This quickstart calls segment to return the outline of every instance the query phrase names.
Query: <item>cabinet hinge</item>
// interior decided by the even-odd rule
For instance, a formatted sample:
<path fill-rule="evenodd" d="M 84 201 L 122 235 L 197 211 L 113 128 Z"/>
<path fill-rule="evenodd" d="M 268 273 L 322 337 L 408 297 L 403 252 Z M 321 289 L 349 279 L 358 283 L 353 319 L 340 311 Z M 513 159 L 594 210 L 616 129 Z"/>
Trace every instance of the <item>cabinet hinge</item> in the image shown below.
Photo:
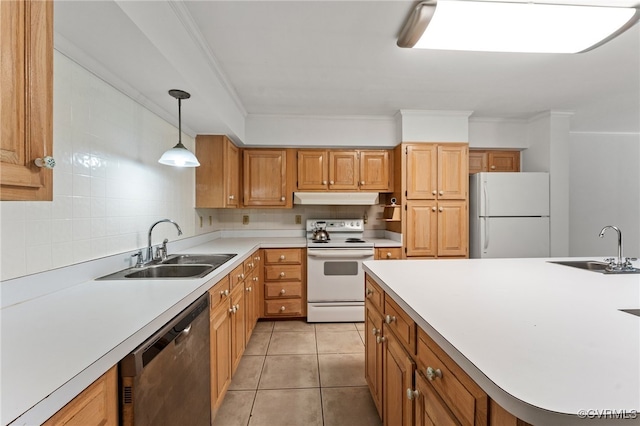
<path fill-rule="evenodd" d="M 404 209 L 405 207 L 405 211 L 407 211 L 407 206 L 405 203 Z"/>
<path fill-rule="evenodd" d="M 408 191 L 406 189 L 405 191 L 405 197 L 409 196 L 408 195 Z"/>
<path fill-rule="evenodd" d="M 406 255 L 407 253 L 407 247 L 404 247 L 404 251 Z"/>

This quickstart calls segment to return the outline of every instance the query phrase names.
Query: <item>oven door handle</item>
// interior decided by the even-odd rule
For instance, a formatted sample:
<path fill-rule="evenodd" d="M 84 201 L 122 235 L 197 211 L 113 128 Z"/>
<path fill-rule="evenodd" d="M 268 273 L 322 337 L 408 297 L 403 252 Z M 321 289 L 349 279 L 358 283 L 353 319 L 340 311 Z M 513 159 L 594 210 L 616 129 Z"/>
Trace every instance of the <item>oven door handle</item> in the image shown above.
<path fill-rule="evenodd" d="M 361 258 L 370 257 L 374 256 L 374 251 L 369 249 L 363 250 L 340 250 L 324 249 L 318 250 L 308 249 L 306 254 L 310 257 L 325 258 Z"/>

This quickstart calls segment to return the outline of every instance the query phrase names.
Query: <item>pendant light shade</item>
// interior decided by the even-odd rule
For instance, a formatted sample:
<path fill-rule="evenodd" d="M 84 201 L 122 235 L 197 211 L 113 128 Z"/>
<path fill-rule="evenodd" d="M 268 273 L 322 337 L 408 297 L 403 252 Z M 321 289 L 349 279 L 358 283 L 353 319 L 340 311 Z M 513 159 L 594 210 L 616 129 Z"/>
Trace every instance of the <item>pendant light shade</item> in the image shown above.
<path fill-rule="evenodd" d="M 505 52 L 550 53 L 579 53 L 591 50 L 611 40 L 635 24 L 640 16 L 640 8 L 566 5 L 533 2 L 440 0 L 424 0 L 416 6 L 402 31 L 398 40 L 397 46 L 432 49 Z"/>
<path fill-rule="evenodd" d="M 190 98 L 190 94 L 181 90 L 170 90 L 169 93 L 172 97 L 178 99 L 179 133 L 179 141 L 174 147 L 166 151 L 157 162 L 162 164 L 177 167 L 198 167 L 200 164 L 195 155 L 184 146 L 181 141 L 181 100 Z"/>

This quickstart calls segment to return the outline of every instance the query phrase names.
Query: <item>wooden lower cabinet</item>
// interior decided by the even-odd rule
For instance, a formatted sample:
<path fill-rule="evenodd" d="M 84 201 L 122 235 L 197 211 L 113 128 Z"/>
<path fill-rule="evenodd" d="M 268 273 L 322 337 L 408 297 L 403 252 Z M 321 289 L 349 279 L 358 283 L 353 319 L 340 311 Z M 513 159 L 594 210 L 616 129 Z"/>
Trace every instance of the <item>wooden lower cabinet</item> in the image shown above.
<path fill-rule="evenodd" d="M 118 407 L 117 388 L 118 384 L 117 367 L 114 366 L 65 406 L 45 422 L 43 426 L 84 426 L 89 425 L 118 426 Z"/>
<path fill-rule="evenodd" d="M 264 249 L 264 280 L 263 289 L 264 301 L 263 305 L 264 317 L 270 318 L 281 317 L 304 317 L 306 313 L 306 273 L 304 249 L 294 248 Z"/>
<path fill-rule="evenodd" d="M 432 257 L 468 257 L 468 219 L 467 202 L 463 200 L 442 201 L 428 200 L 407 201 L 407 225 L 408 229 L 406 246 L 407 256 Z"/>
<path fill-rule="evenodd" d="M 234 374 L 241 360 L 245 347 L 245 313 L 246 307 L 244 297 L 245 285 L 238 285 L 231 292 L 231 356 L 232 374 Z"/>
<path fill-rule="evenodd" d="M 383 424 L 389 426 L 393 425 L 402 426 L 413 426 L 413 402 L 407 396 L 407 390 L 413 389 L 413 377 L 415 369 L 415 363 L 412 358 L 405 350 L 385 323 L 383 329 L 384 342 L 383 369 Z"/>
<path fill-rule="evenodd" d="M 375 308 L 371 302 L 366 301 L 365 306 L 365 378 L 368 384 L 375 405 L 379 415 L 382 419 L 383 413 L 382 408 L 383 394 L 382 396 L 383 380 L 383 365 L 382 367 L 383 353 L 382 337 L 383 319 L 382 314 Z"/>
<path fill-rule="evenodd" d="M 393 260 L 402 259 L 402 247 L 383 247 L 381 248 L 375 248 L 375 260 Z"/>
<path fill-rule="evenodd" d="M 415 376 L 415 391 L 413 395 L 415 402 L 415 426 L 458 426 L 461 425 L 432 387 L 428 384 L 426 379 L 421 372 L 416 371 Z"/>
<path fill-rule="evenodd" d="M 231 362 L 231 325 L 230 296 L 228 292 L 228 277 L 225 277 L 226 283 L 226 288 L 217 285 L 209 291 L 212 300 L 222 299 L 210 312 L 210 358 L 211 380 L 211 410 L 213 418 L 222 401 L 225 394 L 231 382 L 232 373 Z M 227 296 L 223 293 L 227 290 Z"/>

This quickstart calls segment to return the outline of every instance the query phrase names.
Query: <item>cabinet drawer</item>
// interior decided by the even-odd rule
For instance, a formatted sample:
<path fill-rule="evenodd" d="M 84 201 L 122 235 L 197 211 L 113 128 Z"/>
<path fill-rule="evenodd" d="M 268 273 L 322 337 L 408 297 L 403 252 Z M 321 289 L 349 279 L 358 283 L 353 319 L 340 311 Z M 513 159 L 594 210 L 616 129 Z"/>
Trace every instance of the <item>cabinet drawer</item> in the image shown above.
<path fill-rule="evenodd" d="M 393 260 L 402 259 L 402 248 L 398 247 L 388 247 L 384 248 L 376 248 L 376 259 L 381 260 Z"/>
<path fill-rule="evenodd" d="M 265 283 L 265 299 L 272 299 L 295 298 L 302 298 L 302 282 L 293 282 L 271 282 Z"/>
<path fill-rule="evenodd" d="M 256 265 L 256 262 L 253 257 L 257 255 L 254 253 L 247 259 L 243 262 L 245 276 L 247 276 L 250 272 L 254 270 Z"/>
<path fill-rule="evenodd" d="M 220 305 L 228 301 L 230 293 L 230 281 L 229 276 L 225 276 L 209 290 L 210 300 L 210 312 L 217 308 Z"/>
<path fill-rule="evenodd" d="M 400 342 L 411 355 L 415 355 L 416 351 L 416 327 L 415 322 L 385 293 L 384 300 L 384 311 L 385 321 L 393 331 Z"/>
<path fill-rule="evenodd" d="M 284 299 L 282 300 L 265 300 L 265 315 L 270 316 L 298 316 L 302 315 L 302 299 Z"/>
<path fill-rule="evenodd" d="M 271 265 L 269 266 L 265 266 L 265 281 L 302 281 L 302 268 L 298 265 Z"/>
<path fill-rule="evenodd" d="M 417 353 L 418 367 L 420 372 L 425 375 L 429 382 L 451 410 L 461 424 L 466 425 L 487 424 L 488 397 L 478 386 L 425 332 L 420 329 L 418 333 Z"/>
<path fill-rule="evenodd" d="M 365 296 L 366 300 L 372 304 L 380 313 L 384 312 L 384 294 L 383 290 L 379 287 L 369 275 L 366 275 L 365 290 Z"/>
<path fill-rule="evenodd" d="M 244 265 L 242 264 L 240 265 L 239 265 L 229 274 L 230 280 L 231 289 L 235 288 L 237 285 L 244 281 L 245 276 L 244 271 Z"/>
<path fill-rule="evenodd" d="M 288 249 L 269 249 L 265 250 L 265 264 L 301 264 L 302 260 L 302 250 L 300 249 L 286 248 Z"/>

